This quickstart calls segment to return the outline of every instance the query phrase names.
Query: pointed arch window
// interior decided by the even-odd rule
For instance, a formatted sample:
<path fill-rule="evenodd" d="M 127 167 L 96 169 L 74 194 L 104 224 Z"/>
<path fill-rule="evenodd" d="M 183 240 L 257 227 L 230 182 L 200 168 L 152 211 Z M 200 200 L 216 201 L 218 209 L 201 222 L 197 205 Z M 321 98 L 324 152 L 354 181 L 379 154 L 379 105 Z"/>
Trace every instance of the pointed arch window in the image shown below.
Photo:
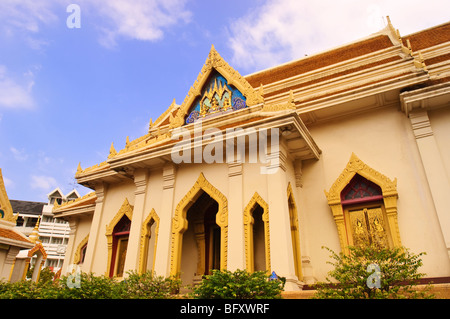
<path fill-rule="evenodd" d="M 371 244 L 379 244 L 382 246 L 388 246 L 401 247 L 400 235 L 398 227 L 397 208 L 397 201 L 398 195 L 396 187 L 397 179 L 392 180 L 368 166 L 363 162 L 353 153 L 346 167 L 334 183 L 328 192 L 325 192 L 330 207 L 337 227 L 341 248 L 346 253 L 348 253 L 348 246 L 353 246 Z"/>
<path fill-rule="evenodd" d="M 106 228 L 106 234 L 108 246 L 108 258 L 106 275 L 110 277 L 122 277 L 123 275 L 129 235 L 133 208 L 126 198 L 118 212 L 110 223 Z"/>

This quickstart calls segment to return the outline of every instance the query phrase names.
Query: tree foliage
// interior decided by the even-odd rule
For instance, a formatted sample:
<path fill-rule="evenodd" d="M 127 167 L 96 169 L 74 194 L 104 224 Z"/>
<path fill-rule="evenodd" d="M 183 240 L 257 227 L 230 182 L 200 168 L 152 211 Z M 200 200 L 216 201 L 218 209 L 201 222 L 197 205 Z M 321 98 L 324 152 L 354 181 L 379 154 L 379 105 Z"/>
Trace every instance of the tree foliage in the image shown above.
<path fill-rule="evenodd" d="M 316 284 L 317 292 L 314 297 L 315 298 L 361 299 L 402 298 L 431 298 L 434 296 L 429 293 L 430 286 L 425 289 L 413 289 L 425 274 L 418 272 L 423 263 L 421 257 L 424 253 L 414 254 L 404 247 L 400 248 L 382 248 L 372 245 L 361 247 L 349 247 L 349 254 L 340 253 L 338 254 L 329 248 L 325 247 L 331 254 L 330 256 L 335 262 L 327 262 L 335 267 L 329 272 L 325 282 Z"/>
<path fill-rule="evenodd" d="M 211 275 L 206 275 L 200 284 L 193 288 L 192 297 L 199 299 L 276 299 L 281 298 L 281 291 L 283 290 L 284 284 L 281 280 L 270 280 L 266 272 L 260 271 L 250 273 L 245 270 L 237 270 L 233 272 L 226 270 L 222 271 L 214 269 Z"/>
<path fill-rule="evenodd" d="M 42 276 L 38 283 L 28 280 L 24 280 L 13 283 L 4 282 L 0 282 L 0 299 L 138 299 L 175 298 L 181 284 L 180 280 L 173 278 L 167 278 L 155 276 L 150 272 L 139 274 L 135 272 L 130 272 L 126 280 L 119 281 L 114 278 L 103 276 L 97 276 L 92 273 L 87 273 L 81 272 L 76 275 L 79 276 L 79 284 L 74 283 L 74 275 L 64 276 L 57 280 L 48 280 L 49 275 Z"/>

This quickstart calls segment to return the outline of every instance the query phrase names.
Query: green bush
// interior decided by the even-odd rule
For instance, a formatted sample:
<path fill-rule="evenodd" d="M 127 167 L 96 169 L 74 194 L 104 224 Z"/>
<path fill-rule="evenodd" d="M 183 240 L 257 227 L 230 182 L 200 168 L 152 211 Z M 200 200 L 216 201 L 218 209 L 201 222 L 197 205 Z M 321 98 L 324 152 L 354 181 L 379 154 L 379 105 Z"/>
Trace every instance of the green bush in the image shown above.
<path fill-rule="evenodd" d="M 280 280 L 269 280 L 269 276 L 265 272 L 261 271 L 250 273 L 245 270 L 238 270 L 234 272 L 214 270 L 211 275 L 206 275 L 200 284 L 194 287 L 190 297 L 198 299 L 270 299 L 281 298 L 281 292 L 284 286 L 283 282 Z"/>
<path fill-rule="evenodd" d="M 80 282 L 79 287 L 72 287 L 67 283 L 73 283 L 72 277 L 62 276 L 59 282 L 59 292 L 57 298 L 68 299 L 115 299 L 121 297 L 120 283 L 113 278 L 110 278 L 102 275 L 100 276 L 96 276 L 92 273 L 88 273 L 80 272 Z"/>
<path fill-rule="evenodd" d="M 122 284 L 122 289 L 121 294 L 122 298 L 137 299 L 167 299 L 174 298 L 179 291 L 181 284 L 181 280 L 176 278 L 170 277 L 156 276 L 151 272 L 147 272 L 143 274 L 139 274 L 133 271 L 130 271 L 126 280 Z"/>
<path fill-rule="evenodd" d="M 92 273 L 85 273 L 81 272 L 79 274 L 79 285 L 73 280 L 75 276 L 63 276 L 58 280 L 55 281 L 49 280 L 49 276 L 45 276 L 37 283 L 27 280 L 20 281 L 15 283 L 0 282 L 0 299 L 145 299 L 149 299 L 174 298 L 180 287 L 181 281 L 178 279 L 153 276 L 150 272 L 140 275 L 135 272 L 129 272 L 128 278 L 120 282 L 115 279 L 104 276 L 96 276 Z"/>
<path fill-rule="evenodd" d="M 374 246 L 367 246 L 363 247 L 349 247 L 349 252 L 347 255 L 342 252 L 338 254 L 330 249 L 325 247 L 330 253 L 335 262 L 327 262 L 335 267 L 327 274 L 331 277 L 326 278 L 327 283 L 320 283 L 316 284 L 317 292 L 313 298 L 358 299 L 380 299 L 389 298 L 393 299 L 406 298 L 431 298 L 434 296 L 429 293 L 429 288 L 419 291 L 413 288 L 424 275 L 417 270 L 422 266 L 421 256 L 426 253 L 421 253 L 417 255 L 413 254 L 406 248 L 382 248 Z"/>

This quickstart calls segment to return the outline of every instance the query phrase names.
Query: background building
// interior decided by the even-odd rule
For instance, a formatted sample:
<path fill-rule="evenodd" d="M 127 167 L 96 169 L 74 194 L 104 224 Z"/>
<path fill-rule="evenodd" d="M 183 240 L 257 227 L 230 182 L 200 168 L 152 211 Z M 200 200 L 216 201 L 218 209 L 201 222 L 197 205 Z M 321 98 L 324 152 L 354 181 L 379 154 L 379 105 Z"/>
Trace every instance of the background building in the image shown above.
<path fill-rule="evenodd" d="M 28 236 L 32 233 L 38 221 L 38 239 L 42 244 L 47 254 L 43 267 L 50 267 L 55 273 L 62 267 L 64 259 L 65 251 L 68 241 L 70 228 L 67 221 L 55 218 L 52 212 L 53 206 L 55 202 L 61 204 L 79 197 L 78 191 L 74 190 L 65 195 L 57 188 L 47 195 L 49 201 L 45 202 L 36 202 L 16 200 L 10 200 L 14 213 L 18 215 L 15 229 Z M 30 264 L 34 264 L 33 258 Z"/>

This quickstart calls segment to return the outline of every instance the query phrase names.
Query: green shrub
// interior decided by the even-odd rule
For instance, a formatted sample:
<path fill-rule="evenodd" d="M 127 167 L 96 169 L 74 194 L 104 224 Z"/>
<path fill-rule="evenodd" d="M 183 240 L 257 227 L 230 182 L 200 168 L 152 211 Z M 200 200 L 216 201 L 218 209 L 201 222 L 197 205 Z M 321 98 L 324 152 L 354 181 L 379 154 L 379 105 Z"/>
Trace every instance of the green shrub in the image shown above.
<path fill-rule="evenodd" d="M 214 270 L 211 275 L 206 275 L 200 284 L 194 287 L 191 296 L 198 299 L 270 299 L 281 298 L 281 292 L 284 286 L 283 282 L 280 280 L 269 280 L 269 276 L 265 272 L 261 271 L 250 273 L 245 270 L 238 270 L 234 272 Z"/>
<path fill-rule="evenodd" d="M 143 274 L 139 274 L 134 271 L 130 271 L 127 278 L 121 283 L 122 289 L 121 294 L 122 298 L 135 299 L 167 299 L 174 298 L 179 291 L 181 283 L 181 280 L 176 278 L 171 277 L 155 276 L 150 271 Z"/>
<path fill-rule="evenodd" d="M 113 278 L 110 278 L 103 275 L 99 276 L 96 276 L 92 273 L 88 273 L 80 272 L 80 281 L 79 286 L 71 287 L 69 283 L 73 283 L 72 277 L 62 276 L 59 281 L 59 289 L 58 298 L 67 299 L 114 299 L 122 297 L 120 283 Z"/>
<path fill-rule="evenodd" d="M 58 286 L 51 281 L 44 282 L 44 281 L 36 283 L 28 280 L 24 280 L 13 283 L 2 283 L 0 286 L 0 299 L 52 299 L 57 298 L 58 294 Z"/>
<path fill-rule="evenodd" d="M 349 247 L 349 252 L 347 255 L 342 252 L 338 254 L 328 248 L 322 247 L 331 252 L 331 256 L 336 262 L 327 262 L 335 267 L 327 274 L 331 277 L 326 278 L 327 283 L 320 283 L 316 284 L 317 292 L 313 298 L 365 299 L 398 298 L 431 298 L 434 296 L 429 293 L 429 288 L 424 290 L 419 291 L 413 288 L 424 275 L 417 270 L 422 266 L 421 256 L 426 253 L 421 253 L 417 255 L 413 254 L 406 248 L 382 248 L 374 246 L 367 246 L 363 247 Z"/>

